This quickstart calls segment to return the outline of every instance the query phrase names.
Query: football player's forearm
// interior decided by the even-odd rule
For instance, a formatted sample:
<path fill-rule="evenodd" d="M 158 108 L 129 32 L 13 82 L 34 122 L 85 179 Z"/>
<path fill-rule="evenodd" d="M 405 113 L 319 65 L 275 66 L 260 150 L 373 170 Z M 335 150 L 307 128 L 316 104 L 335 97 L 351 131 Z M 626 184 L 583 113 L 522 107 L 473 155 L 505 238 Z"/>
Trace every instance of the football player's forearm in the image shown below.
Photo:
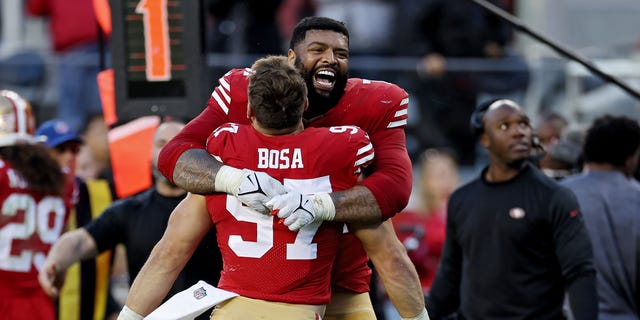
<path fill-rule="evenodd" d="M 336 211 L 334 220 L 342 222 L 364 224 L 377 223 L 382 220 L 382 215 L 376 199 L 370 190 L 363 186 L 357 185 L 352 188 L 343 191 L 331 193 L 330 195 L 333 201 Z"/>
<path fill-rule="evenodd" d="M 416 269 L 408 256 L 405 248 L 402 243 L 398 240 L 390 220 L 388 220 L 380 224 L 368 226 L 351 226 L 355 229 L 355 234 L 362 243 L 364 248 L 374 265 L 378 273 L 389 298 L 399 313 L 403 318 L 410 318 L 418 316 L 425 309 L 424 296 L 419 278 Z"/>
<path fill-rule="evenodd" d="M 161 249 L 160 242 L 153 250 L 149 258 L 136 277 L 128 294 L 125 304 L 128 308 L 141 315 L 146 316 L 161 304 L 173 284 L 184 264 L 181 264 L 175 256 L 165 250 Z"/>
<path fill-rule="evenodd" d="M 54 263 L 58 272 L 62 272 L 67 269 L 73 264 L 78 261 L 94 257 L 98 252 L 94 239 L 82 228 L 64 234 L 59 238 L 49 252 L 47 259 L 48 260 Z"/>
<path fill-rule="evenodd" d="M 190 149 L 182 153 L 177 162 L 173 175 L 174 184 L 190 192 L 197 194 L 209 194 L 215 192 L 215 178 L 218 171 L 222 164 L 213 157 L 204 149 Z"/>
<path fill-rule="evenodd" d="M 390 300 L 402 318 L 408 318 L 416 317 L 425 308 L 424 297 L 418 276 L 414 266 L 404 251 L 404 255 L 397 251 L 392 257 L 387 256 L 382 259 L 372 260 L 378 271 L 381 275 L 386 273 L 386 276 L 380 276 L 384 287 Z M 381 265 L 382 271 L 380 270 Z"/>

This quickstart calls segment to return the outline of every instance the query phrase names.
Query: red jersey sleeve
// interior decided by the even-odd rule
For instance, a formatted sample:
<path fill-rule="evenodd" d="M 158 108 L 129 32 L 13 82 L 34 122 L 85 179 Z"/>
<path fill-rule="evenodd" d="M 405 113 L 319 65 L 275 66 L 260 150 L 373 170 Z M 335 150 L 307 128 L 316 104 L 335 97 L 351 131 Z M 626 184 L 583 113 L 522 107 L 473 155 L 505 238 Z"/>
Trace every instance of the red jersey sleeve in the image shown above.
<path fill-rule="evenodd" d="M 206 144 L 206 150 L 213 156 L 217 159 L 222 162 L 221 156 L 224 150 L 225 145 L 225 141 L 228 137 L 228 133 L 238 133 L 239 125 L 235 123 L 225 123 L 219 127 L 214 130 L 207 139 Z"/>
<path fill-rule="evenodd" d="M 365 186 L 373 193 L 381 210 L 384 219 L 388 219 L 405 208 L 408 203 L 412 187 L 412 169 L 411 162 L 406 149 L 405 134 L 403 129 L 394 129 L 381 131 L 370 136 L 373 144 L 376 149 L 376 156 L 373 166 L 373 173 L 365 179 L 358 183 Z"/>
<path fill-rule="evenodd" d="M 351 142 L 356 147 L 356 151 L 354 165 L 354 173 L 358 174 L 362 173 L 362 170 L 372 164 L 375 157 L 374 149 L 369 137 L 366 132 L 354 126 L 354 130 L 353 137 L 349 137 Z"/>
<path fill-rule="evenodd" d="M 373 123 L 373 129 L 367 130 L 370 134 L 388 129 L 403 128 L 407 125 L 408 117 L 409 98 L 408 93 L 397 85 L 382 81 L 363 80 L 364 85 L 369 81 L 371 88 L 371 93 L 367 93 L 368 97 L 368 108 L 370 108 L 374 118 L 370 119 Z"/>
<path fill-rule="evenodd" d="M 204 149 L 206 140 L 213 130 L 225 123 L 230 121 L 244 123 L 241 121 L 248 122 L 246 115 L 246 103 L 247 99 L 248 75 L 251 69 L 233 69 L 219 79 L 219 84 L 213 91 L 205 109 L 196 117 L 189 122 L 178 134 L 163 147 L 159 155 L 158 168 L 165 177 L 173 182 L 173 171 L 176 163 L 181 154 L 189 149 Z"/>
<path fill-rule="evenodd" d="M 381 210 L 383 219 L 388 219 L 404 209 L 408 203 L 412 187 L 412 180 L 413 176 L 411 162 L 406 147 L 406 140 L 404 129 L 408 120 L 408 112 L 409 98 L 407 92 L 396 85 L 384 82 L 377 82 L 376 94 L 372 96 L 370 105 L 379 109 L 372 129 L 366 129 L 376 150 L 376 158 L 373 164 L 373 173 L 360 183 L 368 188 L 373 194 Z"/>

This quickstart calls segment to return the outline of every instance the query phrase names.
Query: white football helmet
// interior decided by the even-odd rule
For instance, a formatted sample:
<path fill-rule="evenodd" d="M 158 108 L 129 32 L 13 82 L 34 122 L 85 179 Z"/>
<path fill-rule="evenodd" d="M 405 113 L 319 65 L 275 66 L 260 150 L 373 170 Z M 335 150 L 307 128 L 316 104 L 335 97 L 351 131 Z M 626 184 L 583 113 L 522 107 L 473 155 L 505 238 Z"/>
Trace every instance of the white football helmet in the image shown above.
<path fill-rule="evenodd" d="M 34 143 L 37 141 L 33 136 L 35 129 L 35 118 L 32 111 L 31 104 L 14 91 L 6 90 L 0 90 L 0 147 L 13 145 L 19 142 Z"/>

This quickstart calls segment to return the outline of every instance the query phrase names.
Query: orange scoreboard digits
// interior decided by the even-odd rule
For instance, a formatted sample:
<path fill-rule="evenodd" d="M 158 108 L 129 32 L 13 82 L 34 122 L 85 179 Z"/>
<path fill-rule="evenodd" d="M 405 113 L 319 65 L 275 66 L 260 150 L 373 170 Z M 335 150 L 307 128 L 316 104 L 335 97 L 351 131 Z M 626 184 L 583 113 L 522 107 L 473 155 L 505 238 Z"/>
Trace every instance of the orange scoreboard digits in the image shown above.
<path fill-rule="evenodd" d="M 142 20 L 144 32 L 145 46 L 145 69 L 147 81 L 165 81 L 171 79 L 171 50 L 169 44 L 170 41 L 169 32 L 167 0 L 141 0 L 135 8 L 135 12 L 142 15 Z"/>
<path fill-rule="evenodd" d="M 116 112 L 119 119 L 130 119 L 141 116 L 160 113 L 191 117 L 198 113 L 207 97 L 205 86 L 210 85 L 207 76 L 205 61 L 202 9 L 202 0 L 110 0 L 112 15 L 113 31 L 111 35 L 112 64 L 114 68 L 116 99 Z"/>
<path fill-rule="evenodd" d="M 182 39 L 184 35 L 184 16 L 180 3 L 189 0 L 127 0 L 125 11 L 125 38 L 127 49 L 127 71 L 130 81 L 168 82 L 175 80 L 174 85 L 180 85 L 179 81 L 184 78 L 184 49 Z"/>

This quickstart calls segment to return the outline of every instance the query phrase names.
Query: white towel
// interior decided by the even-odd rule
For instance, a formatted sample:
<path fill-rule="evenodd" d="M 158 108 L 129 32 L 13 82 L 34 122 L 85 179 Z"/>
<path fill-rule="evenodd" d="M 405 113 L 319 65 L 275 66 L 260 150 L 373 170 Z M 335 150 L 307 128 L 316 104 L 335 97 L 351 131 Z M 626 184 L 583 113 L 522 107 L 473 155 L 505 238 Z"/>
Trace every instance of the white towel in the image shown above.
<path fill-rule="evenodd" d="M 201 280 L 197 283 L 189 288 L 176 294 L 143 319 L 154 320 L 191 320 L 218 303 L 225 301 L 239 295 L 235 293 L 217 288 Z"/>

